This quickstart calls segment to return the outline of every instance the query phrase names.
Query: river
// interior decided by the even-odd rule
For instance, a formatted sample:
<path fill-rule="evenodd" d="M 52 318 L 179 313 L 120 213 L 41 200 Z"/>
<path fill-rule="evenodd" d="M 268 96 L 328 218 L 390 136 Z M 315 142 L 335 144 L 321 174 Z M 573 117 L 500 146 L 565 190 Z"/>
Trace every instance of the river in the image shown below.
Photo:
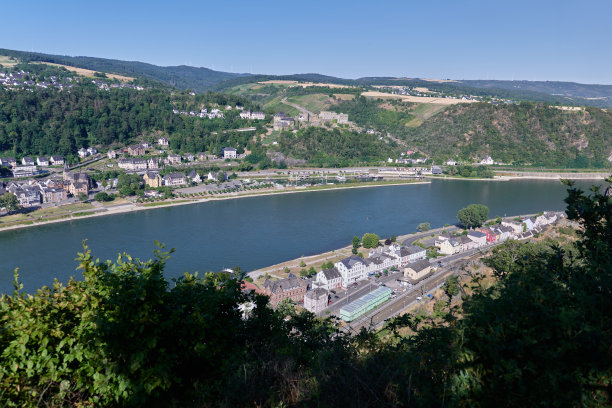
<path fill-rule="evenodd" d="M 429 222 L 433 228 L 457 222 L 456 214 L 459 209 L 474 202 L 489 206 L 491 216 L 533 213 L 545 210 L 561 210 L 565 208 L 566 188 L 557 181 L 535 180 L 491 181 L 434 180 L 430 184 L 387 186 L 383 187 L 324 191 L 236 199 L 164 208 L 78 220 L 18 230 L 0 232 L 0 293 L 11 292 L 14 267 L 20 267 L 20 277 L 26 291 L 32 292 L 43 285 L 50 285 L 55 277 L 64 282 L 71 276 L 83 278 L 74 259 L 81 248 L 81 242 L 86 239 L 96 258 L 115 260 L 121 251 L 145 260 L 151 258 L 155 239 L 176 250 L 167 264 L 165 275 L 169 278 L 179 276 L 186 271 L 218 271 L 224 268 L 238 266 L 247 271 L 306 255 L 316 254 L 347 245 L 353 236 L 373 232 L 383 237 L 414 232 L 420 222 Z M 581 188 L 604 182 L 579 182 Z"/>

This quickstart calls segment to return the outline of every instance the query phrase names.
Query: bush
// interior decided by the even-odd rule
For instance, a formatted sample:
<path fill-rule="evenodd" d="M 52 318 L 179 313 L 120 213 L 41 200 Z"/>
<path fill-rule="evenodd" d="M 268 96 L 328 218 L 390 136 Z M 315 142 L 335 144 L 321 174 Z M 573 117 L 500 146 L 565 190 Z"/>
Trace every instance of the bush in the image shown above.
<path fill-rule="evenodd" d="M 378 235 L 371 233 L 365 233 L 362 239 L 362 244 L 364 248 L 376 248 L 379 244 L 380 239 Z"/>

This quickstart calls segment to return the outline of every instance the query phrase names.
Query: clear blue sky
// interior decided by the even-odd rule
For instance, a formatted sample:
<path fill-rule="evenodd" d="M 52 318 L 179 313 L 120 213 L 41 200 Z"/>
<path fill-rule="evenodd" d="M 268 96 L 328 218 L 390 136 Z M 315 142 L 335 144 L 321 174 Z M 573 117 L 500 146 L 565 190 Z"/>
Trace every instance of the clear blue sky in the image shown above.
<path fill-rule="evenodd" d="M 335 0 L 296 2 L 292 1 L 115 1 L 20 1 L 3 1 L 3 17 L 0 26 L 0 47 L 67 55 L 82 55 L 148 62 L 159 65 L 186 65 L 202 66 L 224 71 L 281 74 L 314 72 L 348 78 L 367 76 L 397 76 L 431 78 L 557 80 L 612 84 L 612 1 L 523 0 L 503 1 L 440 0 L 418 1 L 347 1 Z"/>

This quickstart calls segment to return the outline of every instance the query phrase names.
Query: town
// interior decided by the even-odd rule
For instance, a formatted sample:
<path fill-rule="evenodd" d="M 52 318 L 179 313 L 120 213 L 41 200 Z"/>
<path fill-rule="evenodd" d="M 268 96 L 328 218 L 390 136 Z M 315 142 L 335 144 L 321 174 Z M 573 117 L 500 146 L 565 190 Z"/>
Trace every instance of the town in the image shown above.
<path fill-rule="evenodd" d="M 307 277 L 290 273 L 286 278 L 274 279 L 267 278 L 258 286 L 250 282 L 244 282 L 244 290 L 252 290 L 269 296 L 271 306 L 277 307 L 284 302 L 290 302 L 318 315 L 333 314 L 348 323 L 354 321 L 375 309 L 379 312 L 379 306 L 401 294 L 407 295 L 421 282 L 449 271 L 446 266 L 453 262 L 458 262 L 477 253 L 481 253 L 508 240 L 528 240 L 541 233 L 548 227 L 566 218 L 563 212 L 544 212 L 533 216 L 492 220 L 481 227 L 468 230 L 461 230 L 454 227 L 445 228 L 448 232 L 437 234 L 421 233 L 398 242 L 388 239 L 372 248 L 366 256 L 352 255 L 330 265 L 323 264 L 321 270 Z"/>

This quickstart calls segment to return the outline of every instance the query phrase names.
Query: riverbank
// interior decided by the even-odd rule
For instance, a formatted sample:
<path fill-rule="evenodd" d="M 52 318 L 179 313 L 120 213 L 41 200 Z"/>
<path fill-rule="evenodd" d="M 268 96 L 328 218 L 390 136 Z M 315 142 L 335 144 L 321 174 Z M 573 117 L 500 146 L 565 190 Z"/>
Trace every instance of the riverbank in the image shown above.
<path fill-rule="evenodd" d="M 406 181 L 393 181 L 355 183 L 355 185 L 329 185 L 306 187 L 290 187 L 291 190 L 286 189 L 280 190 L 280 189 L 230 193 L 226 196 L 214 197 L 192 198 L 178 197 L 172 200 L 146 203 L 129 203 L 117 205 L 110 205 L 106 207 L 90 208 L 65 214 L 49 217 L 40 221 L 35 219 L 24 221 L 20 221 L 14 225 L 10 225 L 0 226 L 0 232 L 35 227 L 46 225 L 90 218 L 114 215 L 147 210 L 202 203 L 263 196 L 289 194 L 337 190 L 391 186 L 425 184 L 432 183 L 429 181 L 416 181 L 408 180 Z M 36 217 L 36 211 L 30 214 Z"/>

